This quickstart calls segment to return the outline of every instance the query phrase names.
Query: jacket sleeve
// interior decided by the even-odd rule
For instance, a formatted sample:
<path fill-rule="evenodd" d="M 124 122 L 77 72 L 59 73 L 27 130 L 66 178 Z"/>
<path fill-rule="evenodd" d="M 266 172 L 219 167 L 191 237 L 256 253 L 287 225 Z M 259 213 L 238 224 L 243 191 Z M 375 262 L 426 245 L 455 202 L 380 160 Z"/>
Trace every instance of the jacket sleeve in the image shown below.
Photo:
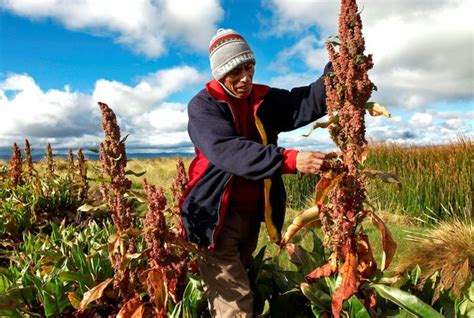
<path fill-rule="evenodd" d="M 326 115 L 326 96 L 324 78 L 327 73 L 332 72 L 332 64 L 328 63 L 325 67 L 323 75 L 314 82 L 308 86 L 294 88 L 290 91 L 282 89 L 273 88 L 265 95 L 264 100 L 267 107 L 261 109 L 261 114 L 262 118 L 268 118 L 268 122 L 279 132 L 286 131 L 290 131 L 306 125 L 311 122 Z"/>
<path fill-rule="evenodd" d="M 283 154 L 284 149 L 273 145 L 264 145 L 247 139 L 237 134 L 235 130 L 233 121 L 229 114 L 225 114 L 219 106 L 208 100 L 202 97 L 196 96 L 190 102 L 188 106 L 188 132 L 193 143 L 211 163 L 221 170 L 252 180 L 258 180 L 271 177 L 277 171 L 281 169 Z"/>

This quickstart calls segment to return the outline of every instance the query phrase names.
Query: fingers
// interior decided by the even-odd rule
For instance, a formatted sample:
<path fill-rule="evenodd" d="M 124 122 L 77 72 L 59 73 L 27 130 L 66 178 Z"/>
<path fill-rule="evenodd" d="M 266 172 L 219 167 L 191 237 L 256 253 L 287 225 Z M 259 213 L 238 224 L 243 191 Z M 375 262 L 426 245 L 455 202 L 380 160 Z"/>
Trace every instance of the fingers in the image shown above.
<path fill-rule="evenodd" d="M 303 173 L 307 173 L 318 174 L 321 170 L 325 163 L 326 154 L 318 152 L 299 152 L 296 159 L 296 167 L 299 172 Z"/>
<path fill-rule="evenodd" d="M 310 164 L 312 169 L 312 173 L 319 173 L 320 169 L 324 162 L 324 160 L 316 156 L 312 158 L 309 163 Z"/>
<path fill-rule="evenodd" d="M 324 159 L 326 158 L 326 154 L 325 153 L 317 152 L 309 152 L 311 153 L 313 157 L 320 159 Z"/>

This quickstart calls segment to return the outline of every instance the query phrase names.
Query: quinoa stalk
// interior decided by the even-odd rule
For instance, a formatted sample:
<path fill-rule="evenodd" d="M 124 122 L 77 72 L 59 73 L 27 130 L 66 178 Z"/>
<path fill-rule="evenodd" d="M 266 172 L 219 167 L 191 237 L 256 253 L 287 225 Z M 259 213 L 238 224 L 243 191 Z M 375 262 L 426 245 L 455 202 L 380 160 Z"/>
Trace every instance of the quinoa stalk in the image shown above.
<path fill-rule="evenodd" d="M 68 176 L 72 181 L 74 178 L 74 173 L 75 167 L 74 160 L 72 152 L 72 149 L 69 148 L 67 151 L 67 170 Z"/>
<path fill-rule="evenodd" d="M 167 293 L 175 304 L 182 298 L 185 287 L 186 276 L 190 262 L 189 253 L 183 248 L 175 244 L 178 239 L 178 234 L 170 230 L 167 225 L 164 213 L 167 202 L 162 188 L 158 188 L 149 184 L 145 178 L 143 185 L 148 200 L 148 211 L 144 220 L 145 236 L 145 240 L 149 251 L 148 266 L 151 270 L 147 277 L 150 281 L 155 274 L 163 276 L 167 289 Z M 151 295 L 151 303 L 156 303 L 154 288 L 156 284 L 149 283 L 148 286 L 148 294 Z M 159 312 L 158 317 L 165 317 L 166 309 L 166 304 L 161 304 L 164 308 L 156 308 Z"/>
<path fill-rule="evenodd" d="M 79 200 L 84 201 L 87 197 L 88 191 L 87 170 L 86 162 L 82 149 L 79 148 L 77 152 L 77 160 L 78 180 L 79 190 L 78 192 Z"/>
<path fill-rule="evenodd" d="M 172 211 L 176 226 L 178 226 L 180 221 L 180 215 L 179 208 L 181 200 L 183 197 L 187 186 L 188 180 L 185 167 L 183 162 L 180 158 L 176 165 L 176 176 L 172 184 L 171 189 L 173 197 L 173 206 L 171 210 Z"/>
<path fill-rule="evenodd" d="M 48 143 L 47 146 L 46 150 L 45 157 L 47 164 L 47 176 L 51 179 L 55 178 L 54 177 L 54 171 L 55 167 L 53 157 L 53 153 L 52 148 L 50 143 Z"/>
<path fill-rule="evenodd" d="M 20 149 L 16 143 L 14 143 L 12 147 L 12 155 L 10 161 L 10 167 L 9 172 L 11 181 L 13 186 L 15 187 L 19 185 L 23 184 L 22 173 L 23 173 L 22 164 L 22 157 Z"/>
<path fill-rule="evenodd" d="M 104 103 L 98 103 L 102 113 L 102 126 L 105 136 L 104 140 L 100 144 L 99 154 L 102 170 L 104 175 L 110 178 L 110 182 L 102 184 L 103 193 L 111 211 L 114 224 L 119 232 L 123 232 L 131 226 L 131 205 L 124 199 L 124 194 L 131 189 L 131 181 L 125 175 L 125 170 L 127 162 L 127 158 L 124 141 L 122 142 L 120 134 L 120 127 L 118 126 L 116 117 L 112 110 Z"/>
<path fill-rule="evenodd" d="M 371 276 L 377 267 L 367 237 L 359 225 L 368 213 L 362 208 L 366 197 L 364 184 L 365 178 L 360 169 L 360 162 L 367 144 L 365 136 L 365 106 L 375 87 L 368 77 L 367 71 L 373 67 L 371 55 L 364 55 L 365 43 L 362 34 L 362 23 L 355 0 L 342 0 L 339 21 L 338 43 L 327 41 L 326 45 L 334 72 L 325 78 L 327 111 L 331 124 L 329 128 L 330 136 L 343 153 L 329 164 L 331 168 L 323 177 L 328 181 L 336 183 L 332 191 L 328 191 L 328 203 L 316 202 L 320 210 L 320 217 L 328 248 L 331 252 L 331 262 L 316 270 L 306 278 L 312 283 L 318 277 L 329 276 L 337 272 L 341 273 L 343 278 L 339 287 L 332 296 L 332 311 L 335 317 L 339 317 L 343 302 L 356 293 L 361 285 L 362 280 Z"/>
<path fill-rule="evenodd" d="M 132 183 L 126 176 L 125 170 L 127 162 L 124 140 L 121 139 L 120 132 L 116 117 L 113 111 L 104 103 L 99 102 L 99 106 L 102 113 L 102 127 L 105 135 L 99 149 L 99 156 L 101 163 L 102 171 L 106 178 L 110 178 L 110 182 L 105 182 L 101 184 L 101 190 L 108 205 L 111 213 L 113 222 L 117 230 L 117 234 L 111 244 L 112 247 L 109 256 L 116 273 L 114 284 L 119 290 L 119 294 L 124 300 L 134 293 L 131 282 L 133 274 L 125 264 L 125 258 L 127 253 L 133 253 L 135 250 L 135 237 L 131 237 L 126 231 L 132 228 L 131 204 L 124 196 L 131 188 Z"/>
<path fill-rule="evenodd" d="M 31 152 L 30 144 L 28 140 L 29 139 L 25 139 L 25 148 L 24 146 L 25 154 L 25 158 L 27 169 L 28 176 L 30 179 L 34 176 L 35 172 L 35 170 L 33 166 L 33 162 Z"/>

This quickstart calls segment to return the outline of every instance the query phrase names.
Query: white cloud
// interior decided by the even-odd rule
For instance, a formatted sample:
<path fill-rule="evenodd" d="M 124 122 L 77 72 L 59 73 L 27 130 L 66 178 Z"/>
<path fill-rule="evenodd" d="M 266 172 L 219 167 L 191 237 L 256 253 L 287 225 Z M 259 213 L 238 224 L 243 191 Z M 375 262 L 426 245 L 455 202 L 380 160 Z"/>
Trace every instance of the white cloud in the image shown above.
<path fill-rule="evenodd" d="M 328 54 L 324 46 L 324 42 L 318 39 L 314 36 L 306 36 L 300 40 L 294 45 L 289 48 L 284 49 L 283 51 L 279 53 L 275 61 L 269 65 L 269 69 L 277 70 L 283 73 L 288 73 L 289 69 L 286 61 L 292 58 L 297 58 L 301 60 L 312 69 L 322 70 L 328 61 Z"/>
<path fill-rule="evenodd" d="M 462 118 L 455 118 L 446 120 L 443 125 L 446 129 L 453 130 L 461 129 L 466 127 L 467 125 Z"/>
<path fill-rule="evenodd" d="M 10 74 L 0 83 L 0 147 L 8 146 L 15 142 L 22 142 L 24 138 L 28 138 L 32 144 L 42 147 L 49 142 L 57 148 L 76 147 L 96 147 L 102 138 L 100 113 L 97 106 L 98 100 L 106 103 L 115 111 L 123 135 L 130 134 L 127 144 L 131 147 L 152 147 L 157 151 L 161 148 L 181 147 L 190 148 L 191 144 L 186 131 L 187 121 L 186 104 L 167 102 L 173 94 L 194 85 L 204 82 L 203 76 L 195 69 L 188 66 L 182 66 L 159 71 L 143 76 L 137 86 L 130 86 L 120 82 L 97 79 L 94 92 L 90 95 L 71 90 L 68 85 L 61 89 L 52 89 L 44 92 L 30 75 Z"/>
<path fill-rule="evenodd" d="M 156 134 L 161 133 L 173 133 L 186 131 L 188 118 L 185 104 L 173 103 L 163 103 L 163 104 L 149 112 L 142 114 L 142 115 L 131 118 L 132 127 L 139 127 L 141 132 L 145 133 L 145 132 L 149 133 L 151 131 Z"/>
<path fill-rule="evenodd" d="M 207 50 L 208 42 L 216 28 L 216 23 L 222 19 L 224 13 L 218 0 L 203 0 L 199 1 L 187 0 L 137 0 L 133 1 L 123 0 L 85 0 L 79 1 L 45 0 L 38 1 L 30 0 L 0 0 L 0 7 L 19 15 L 34 19 L 43 18 L 51 18 L 58 21 L 68 28 L 74 30 L 85 30 L 100 35 L 106 35 L 114 37 L 117 42 L 127 46 L 138 53 L 142 53 L 149 57 L 157 57 L 166 51 L 167 42 L 185 43 L 198 50 Z"/>
<path fill-rule="evenodd" d="M 310 26 L 315 25 L 327 32 L 330 30 L 336 30 L 339 2 L 335 1 L 320 0 L 304 1 L 278 0 L 262 0 L 263 5 L 273 13 L 273 19 L 270 24 L 272 29 L 266 31 L 266 33 L 273 35 L 280 35 L 285 33 L 289 33 L 303 31 Z"/>
<path fill-rule="evenodd" d="M 448 111 L 444 112 L 431 111 L 423 112 L 417 112 L 411 115 L 401 110 L 400 115 L 396 120 L 379 117 L 366 117 L 366 136 L 372 141 L 395 142 L 408 145 L 426 145 L 445 144 L 451 142 L 457 141 L 460 136 L 464 136 L 470 138 L 474 138 L 474 132 L 471 124 L 460 118 L 451 118 L 451 112 Z"/>
<path fill-rule="evenodd" d="M 294 87 L 304 86 L 307 85 L 315 80 L 315 73 L 287 73 L 287 74 L 279 76 L 272 78 L 269 82 L 270 87 L 276 87 L 284 89 L 290 89 Z"/>
<path fill-rule="evenodd" d="M 181 42 L 183 37 L 187 43 L 198 49 L 208 50 L 209 41 L 216 30 L 216 23 L 219 22 L 224 15 L 224 10 L 221 8 L 219 0 L 207 0 L 203 1 L 187 0 L 167 0 L 163 2 L 163 17 L 165 31 L 174 41 Z"/>
<path fill-rule="evenodd" d="M 378 88 L 378 92 L 374 93 L 373 99 L 392 107 L 411 109 L 427 105 L 436 101 L 472 100 L 474 96 L 474 55 L 473 34 L 474 24 L 469 12 L 474 11 L 474 2 L 467 0 L 445 0 L 435 1 L 421 0 L 415 1 L 403 0 L 389 1 L 361 0 L 358 8 L 362 9 L 363 31 L 366 42 L 366 52 L 373 54 L 375 66 L 370 72 L 371 78 Z M 319 41 L 325 40 L 328 35 L 337 33 L 337 20 L 339 1 L 304 1 L 274 0 L 264 2 L 273 13 L 272 29 L 270 33 L 277 34 L 299 34 L 304 37 L 282 52 L 277 59 L 278 65 L 286 65 L 291 58 L 300 58 L 310 69 L 319 70 L 323 61 L 317 60 L 324 56 Z M 317 26 L 319 38 L 307 35 L 311 26 Z"/>
<path fill-rule="evenodd" d="M 172 94 L 180 91 L 187 86 L 199 83 L 204 81 L 204 76 L 198 73 L 197 69 L 187 66 L 182 66 L 156 72 L 143 77 L 139 83 L 133 87 L 127 85 L 116 81 L 111 81 L 103 79 L 99 79 L 96 83 L 93 95 L 94 101 L 101 101 L 113 106 L 115 111 L 124 116 L 131 116 L 141 114 L 160 103 L 167 97 Z"/>
<path fill-rule="evenodd" d="M 397 143 L 408 146 L 435 145 L 445 144 L 458 141 L 459 137 L 474 138 L 473 121 L 473 114 L 464 114 L 448 111 L 434 111 L 418 112 L 411 114 L 403 110 L 399 110 L 394 113 L 392 118 L 366 116 L 366 137 L 369 142 L 380 142 Z M 308 137 L 301 136 L 308 132 L 310 125 L 291 132 L 281 134 L 279 140 L 280 145 L 286 148 L 327 152 L 331 151 L 338 150 L 334 143 L 330 137 L 327 129 L 317 129 Z M 319 121 L 325 121 L 326 117 L 318 120 Z"/>
<path fill-rule="evenodd" d="M 417 112 L 411 117 L 410 122 L 413 125 L 417 127 L 427 127 L 431 125 L 433 120 L 433 116 L 431 114 L 427 113 L 421 113 Z"/>
<path fill-rule="evenodd" d="M 327 152 L 332 151 L 337 149 L 334 143 L 331 139 L 326 129 L 318 129 L 309 136 L 305 138 L 303 135 L 308 133 L 311 125 L 308 125 L 292 132 L 282 133 L 279 137 L 279 144 L 283 147 L 290 149 L 296 149 L 302 151 L 312 151 Z M 323 121 L 327 119 L 321 119 L 317 121 Z"/>
<path fill-rule="evenodd" d="M 31 76 L 19 74 L 11 74 L 4 81 L 0 82 L 0 136 L 7 136 L 66 137 L 86 135 L 91 131 L 95 131 L 99 126 L 98 122 L 91 120 L 90 114 L 93 110 L 90 101 L 90 97 L 77 92 L 70 92 L 67 87 L 63 90 L 52 89 L 45 92 L 44 93 Z M 88 117 L 81 116 L 87 112 Z"/>

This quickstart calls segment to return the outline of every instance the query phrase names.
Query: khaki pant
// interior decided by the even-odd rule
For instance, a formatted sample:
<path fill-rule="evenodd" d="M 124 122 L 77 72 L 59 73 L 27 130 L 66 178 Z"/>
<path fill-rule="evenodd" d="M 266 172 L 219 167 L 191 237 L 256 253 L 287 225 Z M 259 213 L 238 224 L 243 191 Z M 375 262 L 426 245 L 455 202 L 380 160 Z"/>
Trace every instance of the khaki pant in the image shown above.
<path fill-rule="evenodd" d="M 252 317 L 254 302 L 246 270 L 252 255 L 257 245 L 260 222 L 257 212 L 239 211 L 229 208 L 226 216 L 214 250 L 208 251 L 205 259 L 199 263 L 201 277 L 204 283 L 204 287 L 209 303 L 211 314 L 214 317 Z"/>

